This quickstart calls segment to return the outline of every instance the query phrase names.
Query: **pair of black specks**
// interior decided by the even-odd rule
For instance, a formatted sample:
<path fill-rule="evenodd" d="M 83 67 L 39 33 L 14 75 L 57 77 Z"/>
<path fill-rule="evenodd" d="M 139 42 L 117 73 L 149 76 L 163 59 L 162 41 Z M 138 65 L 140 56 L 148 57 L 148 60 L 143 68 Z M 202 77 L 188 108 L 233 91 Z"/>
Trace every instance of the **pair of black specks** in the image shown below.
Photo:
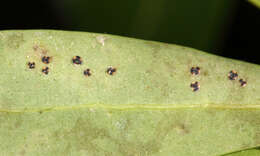
<path fill-rule="evenodd" d="M 192 82 L 190 85 L 190 86 L 194 92 L 199 90 L 200 89 L 200 85 L 199 82 L 195 81 L 196 82 Z M 201 74 L 200 73 L 200 67 L 196 66 L 198 67 L 192 67 L 190 70 L 190 72 L 193 76 Z"/>
<path fill-rule="evenodd" d="M 43 56 L 41 60 L 44 64 L 49 64 L 51 61 L 51 57 L 47 56 Z M 34 69 L 36 67 L 36 63 L 34 62 L 28 62 L 28 64 L 27 64 L 29 68 L 30 69 Z M 42 68 L 42 74 L 43 72 L 46 76 L 49 72 L 49 67 L 46 66 Z"/>
<path fill-rule="evenodd" d="M 228 76 L 229 80 L 234 80 L 238 79 L 238 73 L 236 71 L 232 70 L 228 73 Z M 245 87 L 247 83 L 248 82 L 243 79 L 239 79 L 239 82 L 241 87 Z"/>
<path fill-rule="evenodd" d="M 83 62 L 81 57 L 79 56 L 74 56 L 72 59 L 72 63 L 76 65 L 81 65 L 82 63 Z M 83 74 L 87 77 L 91 76 L 91 72 L 89 68 L 85 70 L 84 69 Z"/>
<path fill-rule="evenodd" d="M 43 56 L 42 58 L 42 62 L 45 64 L 49 64 L 51 60 L 51 57 L 47 56 Z M 49 67 L 45 66 L 47 67 L 43 67 L 42 70 L 42 74 L 43 72 L 46 76 L 49 72 Z"/>
<path fill-rule="evenodd" d="M 82 60 L 80 56 L 74 56 L 72 59 L 72 63 L 76 65 L 81 65 L 83 61 Z M 85 70 L 84 69 L 83 74 L 87 77 L 91 76 L 91 72 L 89 68 Z"/>
<path fill-rule="evenodd" d="M 83 62 L 81 57 L 79 56 L 74 56 L 72 59 L 72 63 L 77 65 L 81 65 L 82 63 Z M 110 67 L 108 67 L 106 71 L 106 73 L 110 75 L 114 75 L 115 71 L 116 73 L 116 68 Z M 85 69 L 83 72 L 84 75 L 88 77 L 92 75 L 90 69 L 88 68 L 89 69 Z"/>

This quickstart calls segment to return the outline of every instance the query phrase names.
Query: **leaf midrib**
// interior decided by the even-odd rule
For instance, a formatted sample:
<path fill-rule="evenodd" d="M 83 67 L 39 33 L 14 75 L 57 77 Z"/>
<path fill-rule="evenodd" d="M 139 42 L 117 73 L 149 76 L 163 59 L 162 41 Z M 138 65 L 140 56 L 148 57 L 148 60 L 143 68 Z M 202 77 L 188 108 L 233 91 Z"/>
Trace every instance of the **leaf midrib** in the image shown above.
<path fill-rule="evenodd" d="M 88 108 L 91 109 L 104 109 L 119 110 L 123 111 L 134 110 L 139 110 L 137 109 L 144 110 L 165 110 L 186 109 L 191 109 L 189 108 L 198 109 L 209 109 L 223 109 L 244 110 L 251 110 L 260 109 L 260 105 L 258 104 L 207 104 L 183 104 L 179 105 L 175 104 L 162 105 L 156 104 L 119 104 L 115 105 L 101 104 L 87 104 L 87 105 L 67 106 L 48 107 L 36 108 L 30 108 L 10 109 L 0 109 L 0 112 L 16 113 L 31 112 L 39 112 L 58 111 L 62 111 L 80 109 Z"/>

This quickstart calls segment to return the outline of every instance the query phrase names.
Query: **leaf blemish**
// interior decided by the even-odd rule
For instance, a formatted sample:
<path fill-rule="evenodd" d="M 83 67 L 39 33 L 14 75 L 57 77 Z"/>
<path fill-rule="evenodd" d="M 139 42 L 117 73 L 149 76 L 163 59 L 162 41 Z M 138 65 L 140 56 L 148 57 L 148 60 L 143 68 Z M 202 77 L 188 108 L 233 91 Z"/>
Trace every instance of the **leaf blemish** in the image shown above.
<path fill-rule="evenodd" d="M 33 48 L 34 51 L 38 53 L 36 54 L 39 54 L 41 56 L 46 56 L 48 52 L 49 51 L 45 48 L 43 47 L 45 46 L 39 45 L 34 45 Z"/>
<path fill-rule="evenodd" d="M 83 73 L 86 77 L 91 76 L 91 74 L 90 69 L 86 69 L 86 71 L 85 69 Z"/>
<path fill-rule="evenodd" d="M 236 80 L 238 77 L 238 73 L 236 71 L 232 70 L 231 70 L 228 75 L 228 78 L 231 80 Z"/>
<path fill-rule="evenodd" d="M 189 130 L 187 128 L 184 124 L 181 124 L 176 126 L 177 131 L 181 134 L 188 134 L 189 132 Z"/>
<path fill-rule="evenodd" d="M 24 41 L 25 41 L 22 33 L 15 33 L 9 36 L 8 37 L 8 45 L 7 43 L 8 47 L 9 47 L 13 49 L 16 49 L 20 47 L 20 45 L 24 43 Z"/>
<path fill-rule="evenodd" d="M 100 43 L 103 47 L 105 44 L 105 40 L 107 39 L 103 36 L 97 36 L 96 38 L 98 43 Z"/>
<path fill-rule="evenodd" d="M 39 47 L 38 45 L 34 45 L 33 48 L 34 51 L 37 51 Z"/>
<path fill-rule="evenodd" d="M 28 62 L 28 64 L 27 64 L 29 68 L 30 69 L 34 69 L 35 67 L 35 62 Z"/>
<path fill-rule="evenodd" d="M 74 56 L 72 59 L 72 61 L 74 64 L 81 65 L 82 64 L 82 60 L 80 56 Z"/>
<path fill-rule="evenodd" d="M 49 64 L 51 59 L 51 57 L 47 56 L 43 56 L 42 58 L 42 62 L 46 64 Z"/>
<path fill-rule="evenodd" d="M 200 88 L 199 82 L 196 81 L 196 82 L 191 83 L 190 86 L 194 92 L 199 90 Z"/>
<path fill-rule="evenodd" d="M 242 79 L 239 80 L 239 81 L 241 85 L 241 87 L 245 87 L 247 85 L 247 81 L 246 81 Z"/>
<path fill-rule="evenodd" d="M 109 75 L 114 75 L 114 73 L 115 73 L 117 69 L 112 67 L 108 67 L 107 72 Z"/>
<path fill-rule="evenodd" d="M 190 71 L 192 75 L 196 75 L 200 74 L 200 67 L 192 67 L 190 70 Z"/>
<path fill-rule="evenodd" d="M 44 67 L 42 70 L 42 71 L 46 76 L 49 72 L 49 67 Z"/>

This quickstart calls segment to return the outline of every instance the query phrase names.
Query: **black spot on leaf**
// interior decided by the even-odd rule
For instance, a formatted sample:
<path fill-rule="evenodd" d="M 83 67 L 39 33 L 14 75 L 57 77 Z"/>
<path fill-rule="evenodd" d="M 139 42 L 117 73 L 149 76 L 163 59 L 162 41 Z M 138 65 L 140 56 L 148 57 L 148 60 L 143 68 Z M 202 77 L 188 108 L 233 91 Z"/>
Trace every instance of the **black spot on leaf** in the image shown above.
<path fill-rule="evenodd" d="M 116 73 L 116 68 L 110 67 L 107 69 L 107 73 L 110 75 L 114 75 L 115 71 Z"/>
<path fill-rule="evenodd" d="M 196 82 L 191 83 L 190 86 L 194 92 L 199 90 L 200 88 L 199 82 L 196 81 Z"/>
<path fill-rule="evenodd" d="M 247 84 L 247 82 L 245 80 L 241 79 L 239 80 L 241 87 L 245 87 Z"/>
<path fill-rule="evenodd" d="M 196 75 L 200 74 L 200 67 L 192 67 L 190 70 L 190 71 L 192 75 Z"/>
<path fill-rule="evenodd" d="M 87 70 L 84 70 L 83 74 L 86 76 L 91 76 L 91 74 L 90 69 L 85 69 Z"/>
<path fill-rule="evenodd" d="M 42 71 L 46 76 L 49 72 L 49 67 L 44 67 L 42 70 Z"/>
<path fill-rule="evenodd" d="M 231 70 L 228 75 L 228 78 L 231 80 L 236 80 L 238 77 L 238 73 L 236 71 L 232 70 Z"/>
<path fill-rule="evenodd" d="M 48 56 L 43 56 L 42 58 L 42 62 L 46 64 L 49 64 L 50 63 L 50 59 L 52 59 Z"/>
<path fill-rule="evenodd" d="M 82 64 L 82 60 L 80 56 L 74 56 L 72 59 L 72 61 L 73 63 L 78 65 Z"/>
<path fill-rule="evenodd" d="M 34 69 L 35 67 L 35 62 L 28 62 L 28 65 L 29 69 Z"/>

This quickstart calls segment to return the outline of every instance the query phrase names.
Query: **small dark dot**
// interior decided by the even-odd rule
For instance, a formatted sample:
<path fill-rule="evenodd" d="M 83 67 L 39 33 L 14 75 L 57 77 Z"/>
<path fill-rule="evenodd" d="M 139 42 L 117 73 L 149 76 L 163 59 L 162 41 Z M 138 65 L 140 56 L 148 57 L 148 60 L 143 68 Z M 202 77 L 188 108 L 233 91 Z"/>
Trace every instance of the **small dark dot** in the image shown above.
<path fill-rule="evenodd" d="M 35 67 L 35 62 L 28 62 L 28 66 L 30 69 L 34 69 Z"/>
<path fill-rule="evenodd" d="M 107 73 L 110 75 L 112 75 L 116 72 L 116 68 L 110 67 L 107 69 Z"/>
<path fill-rule="evenodd" d="M 90 69 L 85 69 L 87 70 L 83 70 L 85 71 L 83 72 L 85 76 L 91 76 L 91 74 Z"/>
<path fill-rule="evenodd" d="M 42 70 L 42 71 L 46 76 L 49 72 L 49 68 L 48 67 L 44 67 Z"/>
<path fill-rule="evenodd" d="M 231 80 L 236 80 L 238 77 L 238 73 L 236 71 L 232 70 L 231 70 L 228 75 L 228 78 Z"/>
<path fill-rule="evenodd" d="M 50 63 L 50 59 L 52 59 L 48 56 L 43 56 L 42 58 L 42 62 L 46 64 L 49 64 Z"/>
<path fill-rule="evenodd" d="M 241 85 L 241 87 L 245 87 L 247 84 L 247 82 L 242 79 L 239 80 L 239 81 Z"/>
<path fill-rule="evenodd" d="M 197 81 L 192 83 L 191 82 L 190 86 L 194 92 L 199 90 L 200 88 L 200 86 L 198 82 Z"/>
<path fill-rule="evenodd" d="M 74 64 L 78 64 L 78 65 L 82 64 L 82 61 L 80 56 L 74 56 L 72 60 L 72 61 Z"/>
<path fill-rule="evenodd" d="M 200 68 L 198 67 L 192 67 L 190 70 L 190 71 L 192 75 L 196 75 L 200 74 Z"/>

